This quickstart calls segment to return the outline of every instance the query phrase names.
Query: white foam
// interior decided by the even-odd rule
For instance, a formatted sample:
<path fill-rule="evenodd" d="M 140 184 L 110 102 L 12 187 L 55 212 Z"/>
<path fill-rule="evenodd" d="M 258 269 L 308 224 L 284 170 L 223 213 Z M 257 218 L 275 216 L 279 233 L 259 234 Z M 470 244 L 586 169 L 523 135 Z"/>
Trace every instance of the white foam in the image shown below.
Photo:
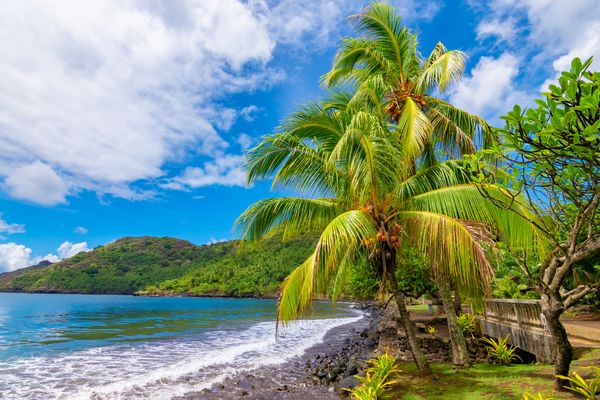
<path fill-rule="evenodd" d="M 358 320 L 361 316 L 347 318 L 304 320 L 287 325 L 283 335 L 275 339 L 275 322 L 262 322 L 243 330 L 215 331 L 184 340 L 172 341 L 160 341 L 128 346 L 112 346 L 93 348 L 56 357 L 35 357 L 18 359 L 0 365 L 0 392 L 7 399 L 69 399 L 78 400 L 91 399 L 96 400 L 115 399 L 165 399 L 208 387 L 232 374 L 264 365 L 281 363 L 304 352 L 313 345 L 320 342 L 331 328 Z"/>

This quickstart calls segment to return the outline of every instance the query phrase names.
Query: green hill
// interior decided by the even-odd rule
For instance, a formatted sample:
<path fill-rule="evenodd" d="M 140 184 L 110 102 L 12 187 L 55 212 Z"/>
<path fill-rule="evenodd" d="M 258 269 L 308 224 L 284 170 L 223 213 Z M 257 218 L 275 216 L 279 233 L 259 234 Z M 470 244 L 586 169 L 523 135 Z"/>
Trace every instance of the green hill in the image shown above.
<path fill-rule="evenodd" d="M 201 246 L 195 245 L 187 241 L 171 238 L 141 237 L 126 237 L 105 246 L 101 246 L 89 252 L 81 253 L 57 263 L 35 266 L 0 275 L 0 291 L 75 293 L 130 294 L 140 291 L 149 294 L 175 294 L 237 296 L 274 296 L 279 284 L 290 271 L 308 256 L 316 241 L 314 236 L 306 235 L 284 242 L 277 238 L 267 240 L 254 249 L 239 251 L 237 242 L 233 241 Z"/>

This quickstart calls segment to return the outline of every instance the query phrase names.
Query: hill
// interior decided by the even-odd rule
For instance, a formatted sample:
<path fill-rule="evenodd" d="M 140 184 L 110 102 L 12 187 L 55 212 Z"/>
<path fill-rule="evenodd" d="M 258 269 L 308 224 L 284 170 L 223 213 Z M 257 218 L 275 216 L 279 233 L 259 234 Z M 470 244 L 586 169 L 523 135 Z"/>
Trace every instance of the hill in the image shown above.
<path fill-rule="evenodd" d="M 235 241 L 199 246 L 186 241 L 173 238 L 141 237 L 125 237 L 105 246 L 100 246 L 91 251 L 79 254 L 54 264 L 34 266 L 0 275 L 0 291 L 67 293 L 129 294 L 139 291 L 149 294 L 176 294 L 242 296 L 273 296 L 279 284 L 290 271 L 308 256 L 315 242 L 315 236 L 306 235 L 284 242 L 277 238 L 267 240 L 252 250 L 239 251 L 239 243 Z"/>

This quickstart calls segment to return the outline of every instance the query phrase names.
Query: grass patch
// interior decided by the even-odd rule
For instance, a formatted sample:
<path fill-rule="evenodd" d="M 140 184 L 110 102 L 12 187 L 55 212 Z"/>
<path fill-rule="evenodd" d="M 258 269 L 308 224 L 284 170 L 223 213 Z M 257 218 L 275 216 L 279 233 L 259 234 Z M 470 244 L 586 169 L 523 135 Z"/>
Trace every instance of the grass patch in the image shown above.
<path fill-rule="evenodd" d="M 401 365 L 402 372 L 398 378 L 398 383 L 393 389 L 393 394 L 392 398 L 408 400 L 435 400 L 439 399 L 452 400 L 508 400 L 521 399 L 522 393 L 526 391 L 532 394 L 540 392 L 555 399 L 573 400 L 578 398 L 570 393 L 553 392 L 553 365 L 546 365 L 524 364 L 508 366 L 477 364 L 470 369 L 464 371 L 452 369 L 449 364 L 433 364 L 434 377 L 420 377 L 413 364 L 407 364 Z M 600 364 L 600 350 L 594 350 L 573 363 L 572 370 L 584 373 L 583 366 Z"/>

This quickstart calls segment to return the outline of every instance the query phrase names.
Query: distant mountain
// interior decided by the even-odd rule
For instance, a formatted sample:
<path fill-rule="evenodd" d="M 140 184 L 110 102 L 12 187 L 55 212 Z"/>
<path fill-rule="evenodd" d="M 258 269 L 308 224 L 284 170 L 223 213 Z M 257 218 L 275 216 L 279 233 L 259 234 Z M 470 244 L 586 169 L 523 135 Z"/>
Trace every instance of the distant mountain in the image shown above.
<path fill-rule="evenodd" d="M 277 238 L 267 240 L 255 248 L 241 251 L 238 242 L 234 241 L 198 246 L 184 240 L 165 237 L 125 237 L 105 246 L 100 246 L 89 252 L 83 252 L 56 263 L 43 262 L 37 265 L 0 275 L 0 291 L 62 293 L 130 294 L 140 291 L 145 295 L 170 294 L 239 296 L 273 296 L 284 277 L 308 256 L 316 241 L 315 236 L 306 235 L 284 242 Z"/>

